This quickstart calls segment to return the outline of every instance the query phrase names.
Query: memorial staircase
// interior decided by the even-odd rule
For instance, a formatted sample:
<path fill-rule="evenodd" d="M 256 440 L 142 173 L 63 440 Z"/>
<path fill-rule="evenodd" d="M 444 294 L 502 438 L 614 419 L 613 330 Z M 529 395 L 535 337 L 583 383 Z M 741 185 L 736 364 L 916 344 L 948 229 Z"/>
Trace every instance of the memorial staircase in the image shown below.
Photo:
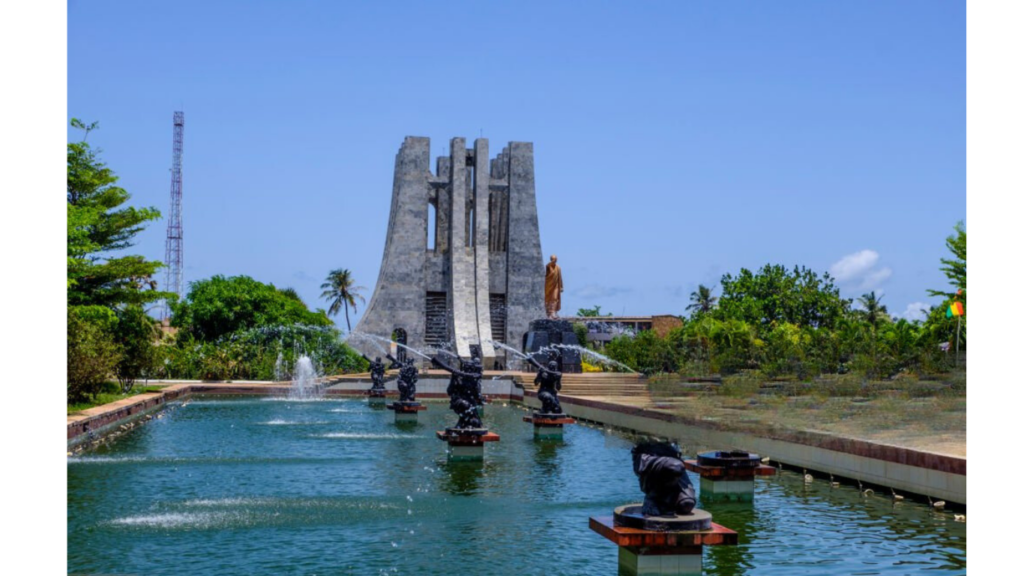
<path fill-rule="evenodd" d="M 606 372 L 592 373 L 563 374 L 560 395 L 587 397 L 597 396 L 606 397 L 638 396 L 643 397 L 649 396 L 647 381 L 642 375 L 629 373 L 612 373 Z"/>

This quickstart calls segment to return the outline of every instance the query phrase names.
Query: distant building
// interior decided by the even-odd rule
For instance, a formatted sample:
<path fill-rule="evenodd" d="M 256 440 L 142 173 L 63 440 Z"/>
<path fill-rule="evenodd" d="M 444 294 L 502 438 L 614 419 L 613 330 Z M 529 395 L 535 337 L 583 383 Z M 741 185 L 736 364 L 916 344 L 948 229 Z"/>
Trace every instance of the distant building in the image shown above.
<path fill-rule="evenodd" d="M 683 322 L 680 317 L 672 315 L 655 315 L 651 316 L 611 316 L 589 317 L 563 317 L 559 319 L 575 323 L 582 323 L 588 327 L 587 342 L 602 346 L 615 337 L 623 334 L 632 335 L 642 331 L 652 330 L 660 337 L 665 337 L 672 329 L 683 326 Z"/>

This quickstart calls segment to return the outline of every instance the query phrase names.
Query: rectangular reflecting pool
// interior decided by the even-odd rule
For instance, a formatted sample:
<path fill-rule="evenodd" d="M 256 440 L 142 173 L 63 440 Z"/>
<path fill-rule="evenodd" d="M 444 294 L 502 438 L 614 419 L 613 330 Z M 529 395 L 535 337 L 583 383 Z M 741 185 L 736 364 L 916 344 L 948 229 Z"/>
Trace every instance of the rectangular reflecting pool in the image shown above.
<path fill-rule="evenodd" d="M 520 408 L 488 404 L 483 424 L 502 436 L 500 442 L 488 444 L 484 463 L 447 462 L 446 445 L 433 435 L 456 420 L 445 403 L 429 403 L 417 425 L 399 428 L 391 411 L 370 409 L 365 400 L 294 401 L 270 398 L 197 398 L 169 405 L 163 418 L 152 420 L 108 444 L 68 460 L 68 569 L 70 573 L 165 574 L 244 574 L 585 575 L 618 573 L 617 548 L 587 528 L 589 516 L 608 516 L 614 507 L 643 499 L 630 460 L 631 438 L 582 425 L 568 426 L 563 441 L 536 442 Z M 775 477 L 757 479 L 754 503 L 697 503 L 714 515 L 714 521 L 739 532 L 739 546 L 708 548 L 704 554 L 704 573 L 722 575 L 966 574 L 966 525 L 923 504 L 894 501 L 885 495 L 862 496 L 855 486 L 831 487 L 827 479 L 805 484 L 801 473 L 784 472 Z M 684 455 L 716 447 L 682 445 Z"/>

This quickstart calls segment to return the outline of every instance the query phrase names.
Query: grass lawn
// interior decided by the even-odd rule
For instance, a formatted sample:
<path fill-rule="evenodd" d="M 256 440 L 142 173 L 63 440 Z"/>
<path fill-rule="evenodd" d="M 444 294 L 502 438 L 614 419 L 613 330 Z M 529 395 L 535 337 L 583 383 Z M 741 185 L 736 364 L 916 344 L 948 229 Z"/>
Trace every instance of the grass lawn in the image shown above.
<path fill-rule="evenodd" d="M 144 393 L 159 392 L 164 386 L 143 386 L 137 384 L 133 390 L 126 394 L 120 392 L 120 389 L 116 383 L 108 383 L 104 390 L 94 396 L 92 400 L 78 403 L 69 403 L 67 406 L 67 414 L 71 415 L 93 407 L 113 402 Z"/>
<path fill-rule="evenodd" d="M 711 389 L 683 391 L 670 385 L 652 386 L 652 401 L 656 409 L 708 421 L 728 422 L 730 427 L 755 432 L 773 428 L 816 431 L 956 456 L 966 457 L 966 412 L 967 402 L 965 386 L 952 386 L 946 383 L 910 381 L 856 382 L 851 378 L 779 385 L 739 382 Z"/>

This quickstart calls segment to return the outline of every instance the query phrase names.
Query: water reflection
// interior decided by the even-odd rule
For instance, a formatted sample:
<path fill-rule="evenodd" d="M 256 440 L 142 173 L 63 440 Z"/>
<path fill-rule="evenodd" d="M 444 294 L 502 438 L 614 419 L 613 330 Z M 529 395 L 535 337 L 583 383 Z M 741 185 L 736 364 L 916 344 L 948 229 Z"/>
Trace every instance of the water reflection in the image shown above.
<path fill-rule="evenodd" d="M 489 574 L 616 574 L 618 565 L 616 547 L 587 529 L 588 517 L 607 515 L 616 506 L 642 498 L 630 463 L 631 440 L 619 433 L 582 425 L 568 428 L 563 442 L 536 442 L 518 410 L 488 405 L 485 425 L 501 435 L 501 442 L 488 444 L 485 462 L 448 462 L 444 444 L 433 433 L 453 424 L 453 415 L 443 404 L 431 404 L 415 428 L 396 428 L 392 412 L 371 410 L 363 399 L 294 402 L 260 399 L 196 400 L 101 447 L 68 461 L 68 571 L 96 573 L 167 573 L 184 564 L 194 573 L 391 573 L 392 569 L 422 576 L 478 571 Z M 798 470 L 756 480 L 754 503 L 707 503 L 717 522 L 739 532 L 739 546 L 710 547 L 704 554 L 705 573 L 722 575 L 853 574 L 964 573 L 966 563 L 966 526 L 909 498 L 897 506 L 887 494 L 864 498 L 853 485 L 833 488 L 824 480 L 805 485 Z M 705 448 L 697 435 L 682 447 L 690 455 Z"/>
<path fill-rule="evenodd" d="M 480 484 L 486 469 L 490 466 L 484 461 L 446 461 L 439 464 L 438 468 L 442 474 L 440 478 L 440 489 L 453 495 L 460 496 L 469 496 L 477 494 L 480 490 Z"/>
<path fill-rule="evenodd" d="M 706 504 L 703 508 L 712 513 L 714 522 L 727 527 L 738 533 L 739 544 L 735 546 L 711 546 L 706 548 L 704 560 L 706 574 L 720 576 L 732 576 L 746 573 L 752 566 L 749 560 L 749 551 L 745 544 L 755 537 L 756 532 L 765 528 L 758 526 L 758 512 L 751 502 L 722 502 Z"/>

